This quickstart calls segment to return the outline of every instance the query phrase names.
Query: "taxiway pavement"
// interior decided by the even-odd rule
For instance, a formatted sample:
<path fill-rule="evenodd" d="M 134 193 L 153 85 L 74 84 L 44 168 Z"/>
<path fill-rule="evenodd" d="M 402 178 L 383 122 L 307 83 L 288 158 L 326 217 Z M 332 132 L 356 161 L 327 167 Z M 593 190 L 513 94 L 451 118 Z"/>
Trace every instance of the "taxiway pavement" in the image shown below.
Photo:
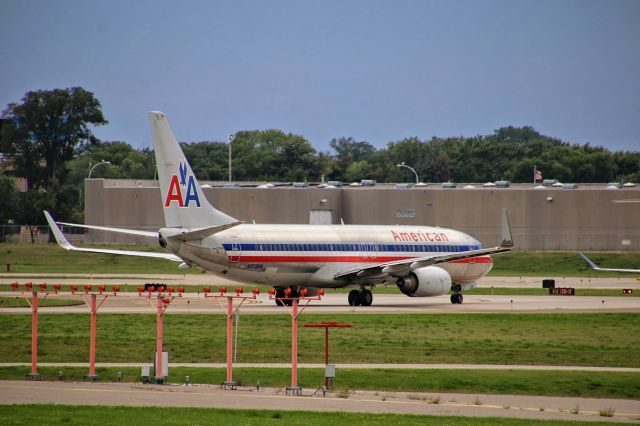
<path fill-rule="evenodd" d="M 417 393 L 357 391 L 338 397 L 335 393 L 324 396 L 313 396 L 314 389 L 304 389 L 301 396 L 285 395 L 282 389 L 265 388 L 257 389 L 222 390 L 218 386 L 204 385 L 147 385 L 132 383 L 92 383 L 0 381 L 0 404 L 44 404 L 152 406 L 205 407 L 249 409 L 333 411 L 436 415 L 513 417 L 526 419 L 571 420 L 590 420 L 624 422 L 637 422 L 640 417 L 640 401 L 636 400 L 508 395 L 436 393 Z M 612 417 L 600 416 L 601 410 L 611 410 Z"/>

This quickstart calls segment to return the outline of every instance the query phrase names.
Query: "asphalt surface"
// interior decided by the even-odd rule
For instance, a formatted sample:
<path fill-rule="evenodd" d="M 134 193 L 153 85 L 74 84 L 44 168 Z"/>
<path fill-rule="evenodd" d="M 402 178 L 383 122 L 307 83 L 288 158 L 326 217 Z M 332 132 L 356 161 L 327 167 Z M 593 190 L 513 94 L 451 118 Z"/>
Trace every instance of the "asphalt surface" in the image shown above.
<path fill-rule="evenodd" d="M 258 391 L 254 389 L 222 390 L 218 386 L 204 385 L 147 385 L 132 383 L 73 383 L 57 382 L 1 381 L 0 386 L 0 404 L 42 404 L 156 406 L 205 407 L 248 409 L 333 411 L 379 413 L 417 414 L 445 416 L 492 416 L 534 419 L 592 420 L 596 421 L 635 422 L 640 421 L 640 401 L 630 400 L 475 394 L 381 392 L 358 391 L 349 393 L 346 398 L 333 393 L 313 397 L 315 389 L 302 389 L 302 395 L 286 395 L 285 389 L 262 388 Z M 613 409 L 613 417 L 602 417 L 599 410 Z"/>

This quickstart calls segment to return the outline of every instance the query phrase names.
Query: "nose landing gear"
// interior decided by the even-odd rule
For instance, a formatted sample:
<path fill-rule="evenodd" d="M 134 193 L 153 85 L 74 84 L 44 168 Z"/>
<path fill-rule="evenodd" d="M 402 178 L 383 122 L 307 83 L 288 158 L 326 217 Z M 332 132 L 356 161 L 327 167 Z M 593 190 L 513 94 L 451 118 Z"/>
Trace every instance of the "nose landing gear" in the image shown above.
<path fill-rule="evenodd" d="M 460 293 L 456 293 L 452 294 L 450 299 L 452 304 L 461 304 L 463 301 L 463 295 Z"/>
<path fill-rule="evenodd" d="M 455 284 L 451 286 L 452 293 L 450 299 L 452 304 L 461 304 L 463 301 L 463 295 L 461 294 L 462 290 L 462 286 L 459 284 Z"/>

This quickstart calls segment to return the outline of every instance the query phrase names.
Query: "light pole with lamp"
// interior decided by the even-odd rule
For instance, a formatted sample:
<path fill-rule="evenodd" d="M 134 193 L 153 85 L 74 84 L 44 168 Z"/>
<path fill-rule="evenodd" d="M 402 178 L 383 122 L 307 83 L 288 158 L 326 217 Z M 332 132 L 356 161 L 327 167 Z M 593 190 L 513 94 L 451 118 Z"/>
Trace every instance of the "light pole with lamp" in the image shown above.
<path fill-rule="evenodd" d="M 230 134 L 228 140 L 228 181 L 232 183 L 232 143 L 234 140 L 236 135 L 234 134 Z"/>
<path fill-rule="evenodd" d="M 410 166 L 406 165 L 404 161 L 401 163 L 396 165 L 398 168 L 403 167 L 410 169 L 414 174 L 415 176 L 416 184 L 419 184 L 419 178 L 417 173 L 415 169 Z"/>
<path fill-rule="evenodd" d="M 93 170 L 97 167 L 104 164 L 111 164 L 110 161 L 102 161 L 98 163 L 92 166 L 90 162 L 90 168 L 88 176 L 88 179 L 91 179 L 91 175 Z"/>

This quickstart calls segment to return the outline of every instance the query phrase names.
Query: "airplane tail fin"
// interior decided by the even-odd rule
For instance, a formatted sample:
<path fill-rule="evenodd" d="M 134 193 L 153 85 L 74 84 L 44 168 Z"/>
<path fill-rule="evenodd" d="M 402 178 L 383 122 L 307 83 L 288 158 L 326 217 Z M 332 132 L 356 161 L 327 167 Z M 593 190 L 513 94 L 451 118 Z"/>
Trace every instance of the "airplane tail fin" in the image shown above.
<path fill-rule="evenodd" d="M 148 114 L 154 147 L 166 227 L 178 227 L 192 229 L 226 225 L 239 222 L 237 220 L 216 209 L 207 201 L 197 180 L 173 133 L 163 112 L 153 111 Z"/>

